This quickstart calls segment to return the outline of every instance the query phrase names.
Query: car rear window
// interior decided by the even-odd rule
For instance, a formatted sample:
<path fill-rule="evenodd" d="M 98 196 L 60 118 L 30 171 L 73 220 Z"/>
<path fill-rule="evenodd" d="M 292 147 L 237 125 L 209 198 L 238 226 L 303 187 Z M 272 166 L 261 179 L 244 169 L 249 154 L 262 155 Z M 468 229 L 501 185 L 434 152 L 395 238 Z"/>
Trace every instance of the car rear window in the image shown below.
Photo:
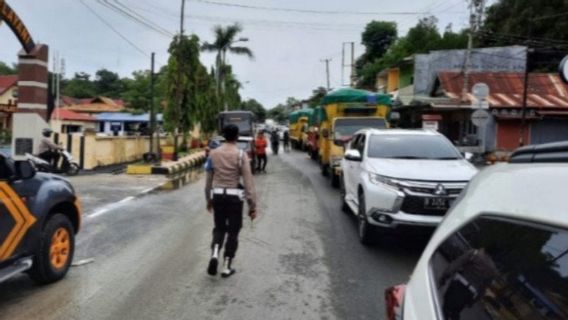
<path fill-rule="evenodd" d="M 370 137 L 368 155 L 371 158 L 406 159 L 420 159 L 447 160 L 462 159 L 461 155 L 457 149 L 448 141 L 443 137 L 435 135 L 403 134 L 398 135 L 396 134 L 381 135 L 375 134 Z"/>
<path fill-rule="evenodd" d="M 493 218 L 481 218 L 470 223 L 448 238 L 435 252 L 430 262 L 432 280 L 433 280 L 437 306 L 444 319 L 568 319 L 568 231 L 547 226 Z"/>

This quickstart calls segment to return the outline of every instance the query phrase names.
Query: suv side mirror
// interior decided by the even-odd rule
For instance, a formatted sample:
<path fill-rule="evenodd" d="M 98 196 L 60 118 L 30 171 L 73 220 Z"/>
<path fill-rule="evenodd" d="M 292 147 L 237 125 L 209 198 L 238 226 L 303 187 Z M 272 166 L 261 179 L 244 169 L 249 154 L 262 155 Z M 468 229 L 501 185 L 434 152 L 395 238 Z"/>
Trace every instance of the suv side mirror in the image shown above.
<path fill-rule="evenodd" d="M 21 161 L 16 161 L 15 164 L 16 174 L 16 178 L 19 180 L 25 180 L 33 178 L 36 174 L 36 170 L 29 160 L 23 160 Z"/>
<path fill-rule="evenodd" d="M 362 157 L 359 151 L 355 149 L 350 149 L 345 152 L 345 158 L 346 160 L 355 161 L 359 162 L 362 161 Z"/>
<path fill-rule="evenodd" d="M 470 152 L 466 152 L 464 153 L 464 157 L 467 161 L 471 161 L 473 158 L 474 154 Z"/>

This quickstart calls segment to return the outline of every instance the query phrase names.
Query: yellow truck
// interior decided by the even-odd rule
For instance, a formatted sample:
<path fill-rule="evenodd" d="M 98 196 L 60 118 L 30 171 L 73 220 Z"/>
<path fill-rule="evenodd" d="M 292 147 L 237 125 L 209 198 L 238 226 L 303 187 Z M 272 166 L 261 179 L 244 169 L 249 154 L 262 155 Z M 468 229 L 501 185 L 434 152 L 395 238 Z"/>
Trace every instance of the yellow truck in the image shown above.
<path fill-rule="evenodd" d="M 307 136 L 309 123 L 313 113 L 313 109 L 302 109 L 289 113 L 289 132 L 290 140 L 292 147 L 296 149 L 305 150 L 306 146 Z"/>
<path fill-rule="evenodd" d="M 340 175 L 340 164 L 344 154 L 344 145 L 349 142 L 353 134 L 359 130 L 366 128 L 389 128 L 388 120 L 391 112 L 392 100 L 389 95 L 377 94 L 368 91 L 349 88 L 345 88 L 331 92 L 322 99 L 322 108 L 318 110 L 315 117 L 319 123 L 319 160 L 323 176 L 331 176 L 331 183 L 333 187 L 339 187 Z"/>

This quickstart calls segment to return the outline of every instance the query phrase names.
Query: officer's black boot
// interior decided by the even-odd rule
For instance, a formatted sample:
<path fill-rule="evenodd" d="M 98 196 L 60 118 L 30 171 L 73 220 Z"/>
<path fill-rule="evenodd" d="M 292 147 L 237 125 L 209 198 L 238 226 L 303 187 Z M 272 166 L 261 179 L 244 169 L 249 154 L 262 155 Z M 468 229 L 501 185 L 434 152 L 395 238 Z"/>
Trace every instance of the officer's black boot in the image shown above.
<path fill-rule="evenodd" d="M 227 257 L 226 257 L 223 264 L 223 269 L 221 275 L 224 278 L 230 277 L 232 275 L 237 271 L 233 268 L 232 267 L 232 259 Z"/>
<path fill-rule="evenodd" d="M 218 264 L 219 245 L 215 245 L 212 251 L 212 254 L 207 271 L 209 275 L 214 276 L 217 274 Z"/>

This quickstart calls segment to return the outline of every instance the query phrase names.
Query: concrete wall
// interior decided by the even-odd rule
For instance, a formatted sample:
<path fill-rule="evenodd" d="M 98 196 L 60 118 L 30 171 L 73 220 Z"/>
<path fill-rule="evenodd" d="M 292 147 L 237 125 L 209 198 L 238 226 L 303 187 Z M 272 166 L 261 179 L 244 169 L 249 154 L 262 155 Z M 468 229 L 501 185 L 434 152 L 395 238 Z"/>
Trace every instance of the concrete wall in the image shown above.
<path fill-rule="evenodd" d="M 75 161 L 83 165 L 83 169 L 90 170 L 98 167 L 111 165 L 135 161 L 142 159 L 143 154 L 149 151 L 149 137 L 140 136 L 136 137 L 127 137 L 123 136 L 115 137 L 103 137 L 88 133 L 86 134 L 60 134 L 58 139 L 61 146 L 71 152 Z M 81 156 L 81 146 L 83 142 L 84 153 Z M 166 139 L 162 139 L 161 144 L 167 143 Z"/>
<path fill-rule="evenodd" d="M 464 67 L 466 54 L 466 50 L 441 50 L 439 51 L 433 51 L 428 54 L 419 54 L 415 56 L 414 85 L 415 95 L 429 95 L 432 88 L 438 72 L 443 71 L 461 71 Z M 495 72 L 504 71 L 519 72 L 523 72 L 525 68 L 526 52 L 526 47 L 518 46 L 513 46 L 509 47 L 485 48 L 473 49 L 471 59 L 470 70 L 474 71 Z"/>

